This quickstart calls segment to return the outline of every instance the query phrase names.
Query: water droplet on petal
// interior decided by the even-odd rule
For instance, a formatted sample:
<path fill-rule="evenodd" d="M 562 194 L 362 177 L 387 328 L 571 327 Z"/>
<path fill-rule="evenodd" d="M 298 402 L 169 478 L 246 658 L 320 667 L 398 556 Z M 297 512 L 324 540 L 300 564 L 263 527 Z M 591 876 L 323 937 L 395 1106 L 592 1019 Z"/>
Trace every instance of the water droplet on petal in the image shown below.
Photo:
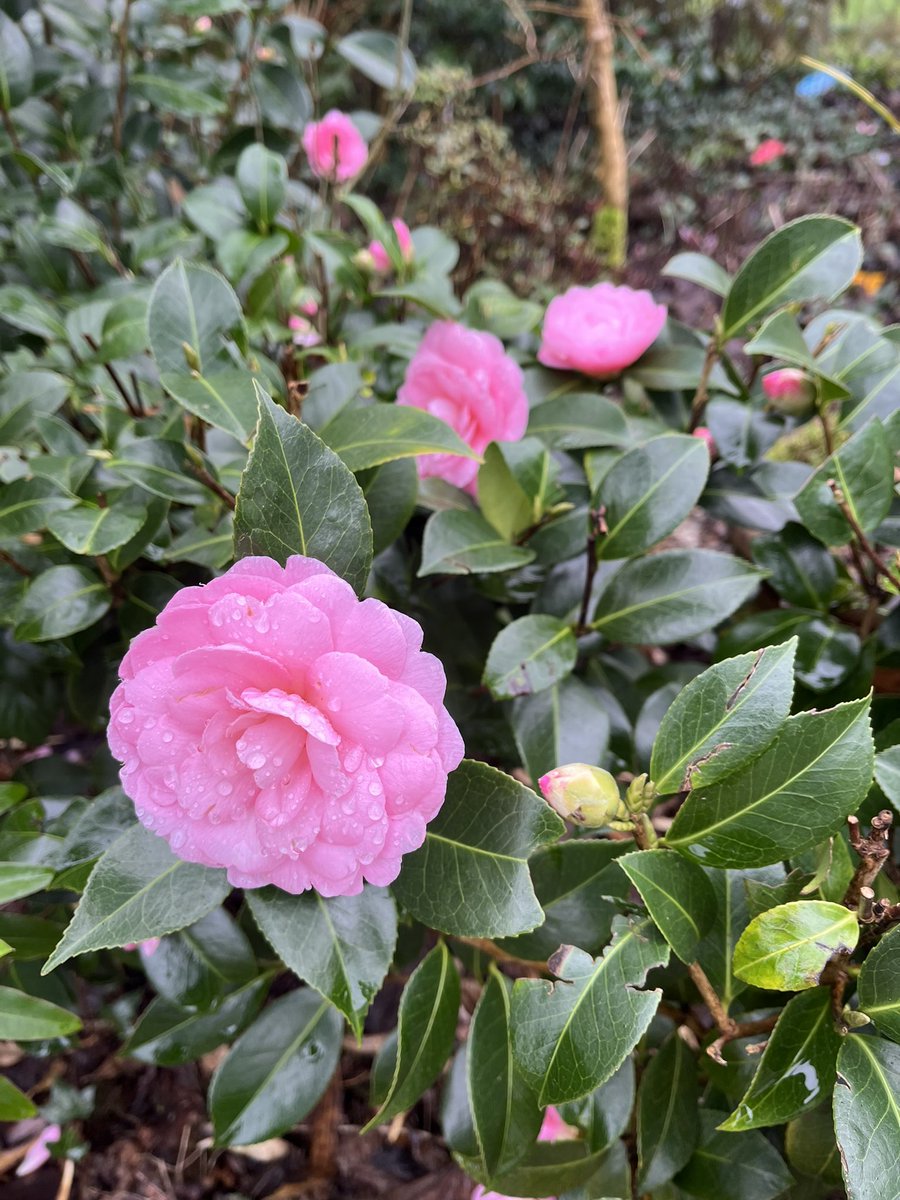
<path fill-rule="evenodd" d="M 227 781 L 222 781 L 217 786 L 217 791 L 221 796 L 226 797 L 232 793 L 233 789 L 232 784 Z"/>
<path fill-rule="evenodd" d="M 165 731 L 162 736 L 162 741 L 167 744 L 171 743 L 174 738 L 174 734 L 170 731 Z"/>
<path fill-rule="evenodd" d="M 125 725 L 130 725 L 134 720 L 134 710 L 129 708 L 121 710 L 118 715 L 118 722 Z"/>

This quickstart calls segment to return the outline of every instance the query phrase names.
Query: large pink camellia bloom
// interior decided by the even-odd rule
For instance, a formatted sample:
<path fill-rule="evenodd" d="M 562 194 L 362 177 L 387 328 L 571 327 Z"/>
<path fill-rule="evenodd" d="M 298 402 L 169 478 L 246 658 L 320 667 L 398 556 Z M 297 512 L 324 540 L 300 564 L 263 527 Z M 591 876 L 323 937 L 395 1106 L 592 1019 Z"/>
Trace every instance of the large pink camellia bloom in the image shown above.
<path fill-rule="evenodd" d="M 601 282 L 590 288 L 577 286 L 554 298 L 548 306 L 543 327 L 542 341 L 537 357 L 547 367 L 577 371 L 596 377 L 611 377 L 634 363 L 654 342 L 666 322 L 667 307 L 656 303 L 650 292 Z"/>
<path fill-rule="evenodd" d="M 538 1138 L 539 1141 L 552 1141 L 570 1139 L 574 1136 L 575 1132 L 570 1126 L 565 1123 L 556 1109 L 552 1106 L 547 1108 Z M 516 1200 L 493 1191 L 486 1191 L 482 1185 L 477 1185 L 469 1200 Z"/>
<path fill-rule="evenodd" d="M 524 434 L 528 419 L 528 403 L 519 366 L 506 354 L 502 342 L 492 334 L 469 329 L 455 322 L 441 321 L 431 325 L 411 361 L 397 396 L 398 404 L 424 409 L 446 422 L 480 456 L 492 441 L 517 440 Z M 417 457 L 419 476 L 437 476 L 475 495 L 478 464 L 475 460 L 442 454 L 428 454 Z"/>
<path fill-rule="evenodd" d="M 303 130 L 302 143 L 312 170 L 319 177 L 343 182 L 359 173 L 367 163 L 368 149 L 364 139 L 350 118 L 338 110 L 332 109 L 319 122 L 309 122 Z"/>
<path fill-rule="evenodd" d="M 422 631 L 417 622 L 374 599 L 359 600 L 350 586 L 317 560 L 296 555 L 283 567 L 268 557 L 246 557 L 207 586 L 182 588 L 161 612 L 154 627 L 135 637 L 120 667 L 121 682 L 112 698 L 108 740 L 113 755 L 123 763 L 120 778 L 144 826 L 165 838 L 181 859 L 227 869 L 231 884 L 250 888 L 273 884 L 292 894 L 313 887 L 326 896 L 358 894 L 365 880 L 384 886 L 398 875 L 402 855 L 422 845 L 427 824 L 443 805 L 448 774 L 463 758 L 462 738 L 443 704 L 446 681 L 440 661 L 421 650 Z"/>

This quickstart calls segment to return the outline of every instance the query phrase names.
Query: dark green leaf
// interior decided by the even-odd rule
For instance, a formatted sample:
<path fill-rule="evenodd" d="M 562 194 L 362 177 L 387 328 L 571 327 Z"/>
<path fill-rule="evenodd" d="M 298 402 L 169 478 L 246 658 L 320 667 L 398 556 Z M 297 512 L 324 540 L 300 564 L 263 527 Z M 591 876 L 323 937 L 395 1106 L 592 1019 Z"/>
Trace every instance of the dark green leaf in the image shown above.
<path fill-rule="evenodd" d="M 888 513 L 893 497 L 893 459 L 889 440 L 880 421 L 874 418 L 847 442 L 816 471 L 795 498 L 795 505 L 802 521 L 810 533 L 826 545 L 842 546 L 852 539 L 853 529 L 828 484 L 833 479 L 857 524 L 865 532 L 878 526 Z"/>
<path fill-rule="evenodd" d="M 717 905 L 715 893 L 702 869 L 686 858 L 666 850 L 648 850 L 629 853 L 617 861 L 641 896 L 654 922 L 680 959 L 687 964 L 695 960 L 698 946 L 715 919 Z"/>
<path fill-rule="evenodd" d="M 30 895 L 43 889 L 54 876 L 54 868 L 15 862 L 0 862 L 0 904 L 4 904 Z"/>
<path fill-rule="evenodd" d="M 793 664 L 797 640 L 793 638 L 783 644 L 725 660 L 704 671 L 681 690 L 663 718 L 653 746 L 650 776 L 661 795 L 693 788 L 703 788 L 731 774 L 764 751 L 773 740 L 790 711 L 793 689 Z"/>
<path fill-rule="evenodd" d="M 359 30 L 339 39 L 335 44 L 335 49 L 344 59 L 375 83 L 384 88 L 408 91 L 413 87 L 416 77 L 416 62 L 407 48 L 401 46 L 394 35 L 377 30 Z"/>
<path fill-rule="evenodd" d="M 40 642 L 58 639 L 87 628 L 101 618 L 110 609 L 111 597 L 106 586 L 97 574 L 85 567 L 71 566 L 57 566 L 44 571 L 30 583 L 15 613 L 14 635 L 20 641 Z"/>
<path fill-rule="evenodd" d="M 90 950 L 119 946 L 172 932 L 195 922 L 219 905 L 230 890 L 224 872 L 185 862 L 175 857 L 165 842 L 141 826 L 136 826 L 117 840 L 98 862 L 91 875 L 82 899 L 64 936 L 43 969 L 44 974 L 76 955 Z"/>
<path fill-rule="evenodd" d="M 376 556 L 391 545 L 402 533 L 415 511 L 418 493 L 418 476 L 415 462 L 409 459 L 398 459 L 378 467 L 360 481 L 368 508 L 373 531 L 373 549 Z"/>
<path fill-rule="evenodd" d="M 234 367 L 234 363 L 227 349 L 227 344 L 242 327 L 243 319 L 240 303 L 226 280 L 208 267 L 178 259 L 165 270 L 156 282 L 150 297 L 148 313 L 149 339 L 154 358 L 161 372 L 183 374 L 193 370 L 209 375 Z"/>
<path fill-rule="evenodd" d="M 836 1059 L 842 1041 L 834 1026 L 830 988 L 817 987 L 793 997 L 784 1009 L 767 1044 L 752 1083 L 733 1114 L 720 1127 L 725 1130 L 736 1131 L 782 1124 L 817 1106 L 831 1093 L 834 1083 Z"/>
<path fill-rule="evenodd" d="M 157 993 L 178 1005 L 206 1010 L 226 993 L 251 980 L 256 974 L 256 962 L 248 939 L 224 909 L 218 907 L 194 924 L 172 935 L 162 938 L 151 954 L 143 955 L 143 968 Z"/>
<path fill-rule="evenodd" d="M 842 1183 L 840 1152 L 836 1141 L 833 1115 L 830 1105 L 813 1110 L 790 1122 L 785 1129 L 785 1152 L 788 1161 L 793 1168 L 804 1176 L 821 1180 L 823 1184 L 833 1185 Z"/>
<path fill-rule="evenodd" d="M 612 921 L 618 910 L 616 901 L 624 899 L 627 892 L 627 882 L 614 865 L 617 858 L 628 846 L 627 842 L 585 838 L 558 843 L 538 850 L 528 862 L 536 895 L 545 913 L 545 920 L 537 929 L 516 938 L 500 939 L 499 944 L 517 957 L 543 963 L 569 938 L 590 953 L 597 953 L 610 938 Z"/>
<path fill-rule="evenodd" d="M 591 626 L 609 640 L 635 644 L 648 643 L 664 645 L 691 638 L 713 627 L 730 615 L 757 590 L 761 574 L 738 559 L 725 554 L 707 550 L 675 551 L 664 552 L 625 563 L 601 593 Z"/>
<path fill-rule="evenodd" d="M 822 901 L 794 901 L 765 911 L 751 921 L 738 940 L 734 955 L 734 972 L 744 981 L 762 989 L 799 991 L 816 986 L 829 959 L 835 953 L 851 953 L 856 946 L 859 930 L 856 914 L 839 904 Z"/>
<path fill-rule="evenodd" d="M 511 724 L 522 759 L 532 780 L 537 780 L 560 763 L 578 762 L 599 766 L 606 750 L 609 736 L 609 718 L 601 698 L 588 686 L 575 676 L 570 675 L 555 685 L 538 693 L 520 698 L 512 707 Z"/>
<path fill-rule="evenodd" d="M 219 370 L 214 374 L 203 376 L 196 372 L 192 374 L 165 372 L 161 375 L 161 384 L 183 407 L 209 424 L 225 431 L 244 443 L 248 441 L 257 424 L 258 408 L 253 376 L 246 369 Z"/>
<path fill-rule="evenodd" d="M 541 403 L 531 410 L 527 432 L 531 436 L 539 437 L 553 449 L 568 450 L 601 446 L 624 446 L 630 440 L 623 412 L 617 405 L 601 396 L 592 394 L 569 394 Z"/>
<path fill-rule="evenodd" d="M 254 67 L 251 76 L 251 84 L 264 119 L 273 126 L 299 132 L 312 117 L 313 103 L 309 90 L 303 82 L 295 67 L 293 70 L 276 63 L 265 63 Z"/>
<path fill-rule="evenodd" d="M 585 1194 L 579 1190 L 584 1185 L 590 1185 L 596 1176 L 602 1180 L 601 1191 L 591 1190 L 588 1195 L 606 1200 L 618 1200 L 629 1193 L 622 1190 L 622 1180 L 628 1179 L 628 1164 L 623 1145 L 619 1142 L 593 1153 L 582 1140 L 563 1139 L 552 1142 L 537 1142 L 523 1160 L 510 1171 L 486 1181 L 492 1190 L 488 1195 L 544 1197 L 552 1188 L 558 1192 L 561 1200 L 580 1198 Z M 464 1165 L 469 1172 L 477 1175 L 477 1167 L 463 1159 Z M 615 1192 L 611 1196 L 609 1189 L 611 1180 Z M 493 1192 L 498 1187 L 502 1192 Z"/>
<path fill-rule="evenodd" d="M 138 1060 L 163 1066 L 175 1066 L 195 1061 L 228 1042 L 253 1019 L 263 1002 L 270 980 L 270 976 L 260 976 L 232 992 L 207 1011 L 199 1011 L 196 1007 L 186 1008 L 163 997 L 156 997 L 144 1011 L 134 1030 L 122 1049 L 122 1053 Z"/>
<path fill-rule="evenodd" d="M 667 1182 L 688 1163 L 696 1147 L 699 1131 L 697 1064 L 694 1056 L 678 1033 L 673 1032 L 646 1065 L 638 1092 L 637 1123 L 638 1150 L 640 1167 L 637 1180 L 640 1192 L 651 1192 Z"/>
<path fill-rule="evenodd" d="M 900 1048 L 879 1038 L 852 1033 L 845 1038 L 838 1057 L 834 1105 L 835 1127 L 844 1168 L 844 1178 L 848 1200 L 897 1200 L 897 1148 L 900 1137 Z"/>
<path fill-rule="evenodd" d="M 78 502 L 73 498 L 62 496 L 49 480 L 34 478 L 18 480 L 0 488 L 0 539 L 12 539 L 43 528 L 52 514 L 72 507 Z"/>
<path fill-rule="evenodd" d="M 821 712 L 803 712 L 787 718 L 774 742 L 740 774 L 689 794 L 666 837 L 667 844 L 686 848 L 708 866 L 763 866 L 818 844 L 837 830 L 847 815 L 855 811 L 871 783 L 874 752 L 869 722 L 869 698 L 864 698 Z"/>
<path fill-rule="evenodd" d="M 147 437 L 120 446 L 112 459 L 105 464 L 108 468 L 154 495 L 188 504 L 197 504 L 209 497 L 209 492 L 191 475 L 184 446 L 167 440 Z"/>
<path fill-rule="evenodd" d="M 699 1114 L 699 1144 L 688 1164 L 676 1177 L 675 1183 L 682 1194 L 701 1200 L 762 1200 L 774 1200 L 790 1187 L 793 1180 L 780 1155 L 762 1133 L 752 1131 L 736 1134 L 720 1131 L 717 1126 L 725 1114 L 709 1110 L 701 1110 Z"/>
<path fill-rule="evenodd" d="M 67 510 L 57 511 L 51 514 L 47 522 L 48 531 L 68 549 L 77 554 L 91 556 L 103 555 L 130 540 L 141 527 L 146 517 L 146 509 L 130 504 L 117 502 L 105 508 L 83 505 Z"/>
<path fill-rule="evenodd" d="M 483 681 L 496 699 L 506 699 L 538 692 L 557 683 L 573 670 L 577 656 L 577 643 L 571 627 L 557 618 L 546 615 L 528 615 L 510 623 L 494 640 L 486 662 Z"/>
<path fill-rule="evenodd" d="M 524 547 L 510 545 L 478 512 L 463 510 L 446 510 L 432 514 L 425 527 L 422 548 L 422 561 L 418 573 L 420 577 L 436 574 L 461 574 L 486 573 L 516 569 L 533 561 L 534 551 Z"/>
<path fill-rule="evenodd" d="M 31 1041 L 58 1038 L 77 1031 L 82 1025 L 77 1015 L 41 998 L 4 986 L 0 988 L 0 1039 L 12 1041 Z"/>
<path fill-rule="evenodd" d="M 393 900 L 385 889 L 367 885 L 359 895 L 324 898 L 313 891 L 293 896 L 274 888 L 250 891 L 247 896 L 249 907 L 259 927 L 286 966 L 318 991 L 346 1016 L 357 1036 L 361 1036 L 363 1022 L 370 1003 L 379 990 L 391 963 L 396 942 L 397 922 Z"/>
<path fill-rule="evenodd" d="M 0 12 L 0 108 L 6 112 L 21 105 L 31 94 L 34 80 L 34 62 L 30 43 L 20 27 L 4 13 Z"/>
<path fill-rule="evenodd" d="M 801 526 L 795 523 L 789 523 L 777 534 L 764 534 L 754 539 L 751 548 L 754 560 L 769 573 L 768 583 L 790 603 L 802 607 L 816 609 L 828 609 L 837 581 L 837 569 L 833 556 Z"/>
<path fill-rule="evenodd" d="M 886 796 L 896 805 L 900 806 L 900 746 L 893 746 L 876 755 L 874 771 L 876 781 Z"/>
<path fill-rule="evenodd" d="M 862 249 L 859 231 L 849 221 L 829 216 L 808 216 L 789 222 L 773 233 L 749 256 L 735 277 L 725 299 L 722 314 L 722 342 L 732 338 L 776 308 L 792 302 L 831 298 L 848 286 L 861 262 Z"/>
<path fill-rule="evenodd" d="M 153 74 L 138 71 L 129 77 L 129 85 L 154 106 L 165 112 L 187 119 L 220 115 L 227 111 L 227 105 L 225 101 L 200 85 L 200 79 L 196 78 L 192 83 L 159 73 Z"/>
<path fill-rule="evenodd" d="M 363 494 L 348 468 L 309 428 L 278 406 L 257 386 L 260 425 L 241 483 L 235 516 L 235 544 L 237 557 L 255 554 L 268 555 L 283 564 L 290 555 L 299 554 L 319 559 L 349 582 L 360 594 L 365 586 L 372 557 L 372 532 Z"/>
<path fill-rule="evenodd" d="M 599 1150 L 610 1145 L 623 1134 L 630 1123 L 635 1095 L 635 1069 L 633 1059 L 628 1056 L 617 1071 L 586 1098 L 560 1106 L 559 1112 L 568 1123 L 577 1125 L 582 1131 L 591 1150 Z"/>
<path fill-rule="evenodd" d="M 136 294 L 124 298 L 111 306 L 107 312 L 103 322 L 100 357 L 105 363 L 111 360 L 129 358 L 146 350 L 148 345 L 148 329 L 147 324 L 148 302 L 144 294 Z"/>
<path fill-rule="evenodd" d="M 784 868 L 779 865 L 752 870 L 724 870 L 704 868 L 705 873 L 716 895 L 717 901 L 717 915 L 712 928 L 698 947 L 697 959 L 721 998 L 727 1011 L 737 995 L 745 990 L 746 985 L 734 975 L 733 966 L 734 949 L 741 934 L 754 914 L 750 901 L 750 886 L 774 888 L 784 881 Z"/>
<path fill-rule="evenodd" d="M 534 1142 L 541 1125 L 542 1115 L 534 1093 L 516 1069 L 513 1061 L 510 1022 L 510 981 L 492 969 L 473 1015 L 469 1030 L 467 1059 L 468 1085 L 473 1126 L 485 1172 L 490 1177 L 508 1170 L 519 1161 Z"/>
<path fill-rule="evenodd" d="M 598 541 L 598 556 L 602 559 L 628 558 L 641 553 L 671 533 L 691 511 L 702 493 L 709 469 L 709 453 L 702 439 L 676 434 L 670 434 L 653 439 L 619 459 L 604 477 L 593 500 L 594 507 L 604 506 L 608 532 Z"/>
<path fill-rule="evenodd" d="M 900 955 L 900 927 L 884 935 L 870 952 L 861 970 L 858 981 L 858 998 L 860 1010 L 872 1019 L 879 1032 L 896 1042 L 900 1042 Z"/>
<path fill-rule="evenodd" d="M 521 1069 L 539 1093 L 541 1105 L 575 1100 L 588 1094 L 614 1073 L 645 1031 L 659 1006 L 660 990 L 639 991 L 650 968 L 667 963 L 670 949 L 650 921 L 632 921 L 619 918 L 613 923 L 614 939 L 597 960 L 571 946 L 561 947 L 549 964 L 558 981 L 519 979 L 514 986 L 512 1018 L 515 1056 Z"/>
<path fill-rule="evenodd" d="M 247 210 L 261 228 L 267 229 L 277 216 L 284 200 L 288 174 L 287 165 L 283 157 L 272 152 L 259 143 L 253 143 L 242 151 L 236 166 L 236 181 Z"/>
<path fill-rule="evenodd" d="M 535 896 L 526 860 L 540 846 L 560 838 L 565 826 L 544 802 L 516 780 L 485 764 L 465 759 L 449 779 L 446 799 L 437 817 L 429 823 L 423 848 L 404 857 L 401 873 L 392 888 L 400 903 L 422 923 L 454 935 L 488 938 L 511 936 L 536 928 L 544 916 Z"/>
<path fill-rule="evenodd" d="M 218 1145 L 237 1145 L 257 1143 L 281 1133 L 303 1118 L 315 1106 L 330 1082 L 341 1053 L 342 1021 L 334 1009 L 315 992 L 304 988 L 279 998 L 240 1037 L 223 1063 L 217 1068 L 210 1085 L 208 1103 Z"/>
<path fill-rule="evenodd" d="M 668 261 L 662 270 L 662 275 L 683 279 L 703 287 L 722 297 L 728 293 L 732 281 L 730 276 L 721 266 L 708 256 L 694 252 L 681 252 Z"/>
<path fill-rule="evenodd" d="M 445 1064 L 453 1048 L 460 1000 L 459 978 L 446 944 L 440 942 L 425 958 L 410 977 L 401 997 L 398 1024 L 397 1056 L 392 1081 L 387 1097 L 364 1131 L 410 1108 L 433 1082 Z"/>
<path fill-rule="evenodd" d="M 448 425 L 431 414 L 418 408 L 378 403 L 359 409 L 345 410 L 339 413 L 320 430 L 320 437 L 354 472 L 396 459 L 430 453 L 438 453 L 473 458 L 477 457 Z"/>

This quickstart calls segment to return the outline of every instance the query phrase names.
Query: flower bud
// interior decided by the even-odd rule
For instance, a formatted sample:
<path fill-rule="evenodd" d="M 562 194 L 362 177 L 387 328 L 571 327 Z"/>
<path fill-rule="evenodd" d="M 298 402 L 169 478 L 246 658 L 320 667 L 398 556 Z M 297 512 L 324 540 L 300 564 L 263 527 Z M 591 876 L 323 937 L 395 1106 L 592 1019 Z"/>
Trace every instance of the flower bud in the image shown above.
<path fill-rule="evenodd" d="M 621 798 L 617 782 L 609 772 L 583 763 L 571 763 L 550 771 L 539 780 L 539 786 L 546 800 L 561 817 L 574 823 L 592 828 L 608 825 L 615 821 L 628 821 L 630 815 Z"/>
<path fill-rule="evenodd" d="M 762 379 L 762 387 L 771 408 L 788 416 L 801 417 L 808 415 L 812 409 L 816 398 L 816 390 L 815 385 L 805 372 L 796 368 L 783 368 L 769 373 Z"/>
<path fill-rule="evenodd" d="M 657 797 L 657 789 L 645 772 L 635 778 L 629 785 L 626 792 L 625 803 L 627 810 L 632 813 L 644 813 L 648 811 Z"/>
<path fill-rule="evenodd" d="M 712 433 L 706 426 L 698 426 L 693 432 L 692 436 L 705 442 L 709 452 L 711 460 L 716 458 L 718 451 Z"/>

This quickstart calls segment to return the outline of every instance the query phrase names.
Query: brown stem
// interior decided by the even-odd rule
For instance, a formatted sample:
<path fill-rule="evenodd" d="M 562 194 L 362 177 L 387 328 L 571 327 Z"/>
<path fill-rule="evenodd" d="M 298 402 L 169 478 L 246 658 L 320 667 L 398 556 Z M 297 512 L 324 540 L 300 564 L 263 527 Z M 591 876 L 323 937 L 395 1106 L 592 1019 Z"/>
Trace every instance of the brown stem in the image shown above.
<path fill-rule="evenodd" d="M 885 808 L 872 819 L 870 834 L 863 839 L 859 834 L 859 824 L 857 818 L 848 818 L 851 845 L 860 858 L 858 865 L 843 897 L 843 904 L 849 908 L 858 910 L 864 889 L 869 889 L 890 856 L 890 833 L 893 821 L 893 813 Z"/>
<path fill-rule="evenodd" d="M 614 67 L 615 37 L 607 0 L 583 0 L 581 15 L 585 25 L 592 79 L 594 84 L 591 117 L 600 147 L 600 160 L 598 176 L 602 200 L 595 222 L 594 239 L 614 270 L 619 270 L 624 264 L 627 247 L 628 197 L 627 151 Z"/>
<path fill-rule="evenodd" d="M 32 572 L 21 564 L 6 551 L 0 549 L 0 562 L 4 563 L 16 572 L 24 577 L 29 578 L 32 576 Z"/>
<path fill-rule="evenodd" d="M 225 503 L 228 508 L 234 511 L 236 504 L 235 497 L 225 488 L 204 468 L 196 464 L 191 464 L 197 479 Z"/>
<path fill-rule="evenodd" d="M 725 1063 L 721 1051 L 728 1042 L 742 1038 L 770 1032 L 774 1027 L 778 1018 L 777 1014 L 769 1017 L 743 1022 L 735 1022 L 731 1031 L 721 1034 L 707 1049 L 707 1054 L 719 1063 Z M 759 1053 L 761 1047 L 757 1046 L 746 1048 L 748 1053 Z"/>
<path fill-rule="evenodd" d="M 690 976 L 706 1005 L 716 1025 L 723 1034 L 730 1033 L 736 1028 L 737 1024 L 730 1016 L 707 976 L 698 962 L 694 961 L 688 967 Z"/>
<path fill-rule="evenodd" d="M 605 506 L 601 505 L 599 508 L 591 510 L 589 514 L 589 532 L 586 547 L 586 574 L 580 609 L 576 627 L 576 635 L 583 635 L 591 631 L 588 622 L 593 584 L 598 565 L 596 550 L 598 539 L 607 534 L 608 528 L 605 519 Z"/>
<path fill-rule="evenodd" d="M 141 409 L 136 407 L 121 378 L 110 363 L 103 363 L 103 368 L 123 400 L 131 416 L 137 418 L 144 415 Z M 100 347 L 92 335 L 83 334 L 84 339 L 93 351 L 97 352 Z"/>
<path fill-rule="evenodd" d="M 118 49 L 119 71 L 116 105 L 113 124 L 113 146 L 117 156 L 122 154 L 122 142 L 128 79 L 127 68 L 128 31 L 132 0 L 125 0 L 124 12 L 118 30 Z"/>
<path fill-rule="evenodd" d="M 336 1176 L 338 1167 L 337 1158 L 339 1142 L 338 1128 L 341 1123 L 343 1087 L 340 1066 L 335 1071 L 324 1095 L 312 1115 L 310 1131 L 309 1166 L 310 1183 L 321 1185 L 316 1190 L 324 1196 L 329 1190 L 327 1186 Z"/>
<path fill-rule="evenodd" d="M 695 430 L 702 419 L 708 400 L 709 379 L 713 368 L 718 358 L 719 352 L 718 337 L 711 335 L 706 347 L 706 351 L 697 388 L 692 402 L 689 427 L 691 431 Z"/>
<path fill-rule="evenodd" d="M 829 423 L 827 413 L 820 411 L 818 415 L 823 430 L 823 434 L 826 450 L 829 457 L 833 456 L 835 452 L 835 447 L 832 429 Z"/>
<path fill-rule="evenodd" d="M 830 478 L 827 483 L 839 508 L 850 526 L 859 549 L 871 563 L 875 570 L 876 574 L 887 580 L 894 588 L 900 591 L 900 575 L 895 574 L 882 560 L 862 529 L 851 506 L 844 496 L 836 480 Z"/>

